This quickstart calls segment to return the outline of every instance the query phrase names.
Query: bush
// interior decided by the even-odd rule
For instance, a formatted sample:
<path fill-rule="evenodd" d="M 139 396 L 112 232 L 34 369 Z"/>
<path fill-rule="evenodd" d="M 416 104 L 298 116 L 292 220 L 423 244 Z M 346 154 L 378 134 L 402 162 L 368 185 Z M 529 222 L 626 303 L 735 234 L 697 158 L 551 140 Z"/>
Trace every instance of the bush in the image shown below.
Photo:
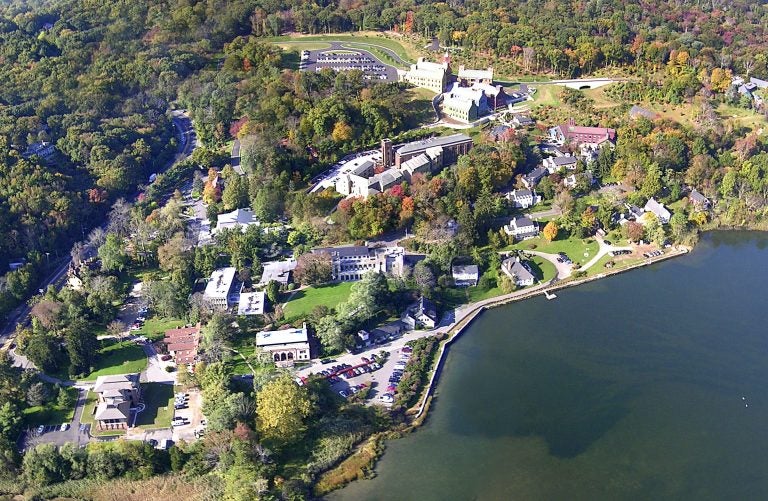
<path fill-rule="evenodd" d="M 166 372 L 170 373 L 175 371 L 175 368 L 172 366 L 166 366 L 165 369 Z"/>

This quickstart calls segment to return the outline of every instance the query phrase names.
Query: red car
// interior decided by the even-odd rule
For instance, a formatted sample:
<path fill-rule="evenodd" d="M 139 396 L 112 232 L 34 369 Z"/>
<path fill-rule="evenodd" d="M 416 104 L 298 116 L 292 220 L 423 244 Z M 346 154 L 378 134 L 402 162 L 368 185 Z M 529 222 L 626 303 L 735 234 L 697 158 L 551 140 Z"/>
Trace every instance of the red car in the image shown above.
<path fill-rule="evenodd" d="M 161 360 L 164 361 L 168 361 L 172 359 L 173 357 L 171 355 L 167 354 L 162 356 L 161 355 Z"/>

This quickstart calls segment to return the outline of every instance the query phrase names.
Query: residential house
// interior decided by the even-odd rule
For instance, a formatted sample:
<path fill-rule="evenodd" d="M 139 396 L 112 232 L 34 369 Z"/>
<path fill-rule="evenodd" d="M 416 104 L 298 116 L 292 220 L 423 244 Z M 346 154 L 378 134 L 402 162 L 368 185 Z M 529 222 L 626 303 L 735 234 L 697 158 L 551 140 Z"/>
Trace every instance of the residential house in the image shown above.
<path fill-rule="evenodd" d="M 415 86 L 428 89 L 438 94 L 442 93 L 446 86 L 451 76 L 451 71 L 448 58 L 444 57 L 443 61 L 439 63 L 430 62 L 421 56 L 415 64 L 411 64 L 409 70 L 401 75 L 401 80 L 411 83 Z"/>
<path fill-rule="evenodd" d="M 244 209 L 238 209 L 228 213 L 219 214 L 217 217 L 217 224 L 213 231 L 214 234 L 227 229 L 239 228 L 242 233 L 246 231 L 247 227 L 254 225 L 258 226 L 260 224 L 249 207 Z"/>
<path fill-rule="evenodd" d="M 409 307 L 401 320 L 409 329 L 433 329 L 437 324 L 439 320 L 437 313 L 437 307 L 432 301 L 422 296 L 416 303 Z"/>
<path fill-rule="evenodd" d="M 93 417 L 99 430 L 122 429 L 127 429 L 130 423 L 131 409 L 137 407 L 140 401 L 141 391 L 138 373 L 132 374 L 101 376 L 97 377 L 93 389 L 97 396 L 98 400 Z"/>
<path fill-rule="evenodd" d="M 235 290 L 236 278 L 235 280 L 236 268 L 232 267 L 218 269 L 213 271 L 210 278 L 207 283 L 203 296 L 214 308 L 221 309 L 226 309 L 233 303 L 238 301 L 239 290 Z"/>
<path fill-rule="evenodd" d="M 521 287 L 533 285 L 535 281 L 535 277 L 525 262 L 521 262 L 518 258 L 508 258 L 503 261 L 501 266 L 502 272 L 509 276 L 517 286 Z"/>
<path fill-rule="evenodd" d="M 539 182 L 542 178 L 549 174 L 547 167 L 539 166 L 529 173 L 524 175 L 522 178 L 523 183 L 527 188 L 532 190 Z"/>
<path fill-rule="evenodd" d="M 378 343 L 382 343 L 393 339 L 401 334 L 409 328 L 403 321 L 399 320 L 374 328 L 370 333 L 373 338 L 373 342 Z"/>
<path fill-rule="evenodd" d="M 295 361 L 310 361 L 310 349 L 306 324 L 303 324 L 302 328 L 292 328 L 274 331 L 264 331 L 257 333 L 256 340 L 256 346 L 261 349 L 262 353 L 269 356 L 272 361 L 274 361 L 277 366 L 282 367 L 292 366 Z"/>
<path fill-rule="evenodd" d="M 543 160 L 543 165 L 547 170 L 550 175 L 561 171 L 564 169 L 571 170 L 575 170 L 577 165 L 577 158 L 572 156 L 561 156 L 557 157 L 548 157 Z"/>
<path fill-rule="evenodd" d="M 452 275 L 455 286 L 460 287 L 476 286 L 479 279 L 479 267 L 476 265 L 454 265 L 452 268 Z"/>
<path fill-rule="evenodd" d="M 658 219 L 661 224 L 665 224 L 669 223 L 671 217 L 671 213 L 664 206 L 664 205 L 657 201 L 652 197 L 647 202 L 644 208 L 644 212 L 650 212 L 656 215 Z"/>
<path fill-rule="evenodd" d="M 613 143 L 616 138 L 616 133 L 615 129 L 599 127 L 594 127 L 576 126 L 574 120 L 570 119 L 568 123 L 559 125 L 549 129 L 549 136 L 551 140 L 559 144 L 572 143 L 579 145 L 586 144 L 592 146 L 599 146 L 607 142 Z"/>
<path fill-rule="evenodd" d="M 521 240 L 536 237 L 539 232 L 537 225 L 526 216 L 513 217 L 509 224 L 503 227 L 504 231 L 509 235 L 513 236 L 517 239 Z"/>
<path fill-rule="evenodd" d="M 51 160 L 56 153 L 56 149 L 54 145 L 48 142 L 43 141 L 30 144 L 27 149 L 21 156 L 25 158 L 29 158 L 32 156 L 38 156 L 46 160 Z"/>
<path fill-rule="evenodd" d="M 163 341 L 169 354 L 173 356 L 176 364 L 179 365 L 194 364 L 197 358 L 200 336 L 200 323 L 195 326 L 189 326 L 172 329 L 165 331 L 165 336 Z"/>
<path fill-rule="evenodd" d="M 508 125 L 501 124 L 493 127 L 488 133 L 489 138 L 495 142 L 497 142 L 508 136 L 509 132 L 513 128 Z"/>
<path fill-rule="evenodd" d="M 527 209 L 540 202 L 541 197 L 535 193 L 535 191 L 528 189 L 519 189 L 509 192 L 506 196 L 509 201 L 513 203 L 514 207 Z"/>
<path fill-rule="evenodd" d="M 291 258 L 283 261 L 274 261 L 262 263 L 263 269 L 262 275 L 259 281 L 258 285 L 265 285 L 272 281 L 276 281 L 282 287 L 287 286 L 290 281 L 292 271 L 296 268 L 297 262 L 295 259 Z"/>
<path fill-rule="evenodd" d="M 241 293 L 238 305 L 238 315 L 248 316 L 255 315 L 261 315 L 265 313 L 266 295 L 264 291 L 258 291 L 257 292 Z"/>
<path fill-rule="evenodd" d="M 535 125 L 535 120 L 526 115 L 519 114 L 515 114 L 512 119 L 512 124 L 517 128 L 526 128 L 531 127 Z"/>
<path fill-rule="evenodd" d="M 706 210 L 710 208 L 711 204 L 709 199 L 695 189 L 695 188 L 690 191 L 689 198 L 690 202 L 697 208 Z"/>

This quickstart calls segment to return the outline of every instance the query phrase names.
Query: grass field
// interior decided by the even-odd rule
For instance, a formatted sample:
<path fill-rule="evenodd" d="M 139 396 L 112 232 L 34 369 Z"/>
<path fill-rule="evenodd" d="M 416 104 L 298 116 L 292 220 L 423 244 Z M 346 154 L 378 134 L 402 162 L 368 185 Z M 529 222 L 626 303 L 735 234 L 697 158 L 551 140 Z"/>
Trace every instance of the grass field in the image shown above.
<path fill-rule="evenodd" d="M 564 252 L 572 259 L 574 263 L 583 264 L 589 261 L 596 253 L 598 249 L 598 243 L 592 238 L 584 239 L 570 238 L 559 238 L 549 243 L 544 237 L 536 237 L 536 238 L 525 240 L 508 247 L 506 249 L 534 250 L 547 253 L 556 254 L 560 252 Z"/>
<path fill-rule="evenodd" d="M 173 406 L 174 392 L 173 385 L 158 383 L 144 383 L 142 386 L 142 393 L 145 410 L 138 414 L 136 420 L 136 425 L 143 429 L 167 428 L 171 426 L 171 422 L 174 410 Z"/>
<path fill-rule="evenodd" d="M 323 305 L 331 308 L 335 308 L 349 297 L 350 292 L 353 282 L 343 282 L 339 283 L 315 287 L 313 286 L 296 292 L 293 297 L 286 305 L 284 309 L 285 318 L 289 321 L 304 317 L 310 313 L 317 306 Z"/>
<path fill-rule="evenodd" d="M 534 107 L 543 106 L 550 106 L 557 107 L 562 105 L 562 104 L 559 98 L 559 94 L 562 89 L 562 87 L 555 85 L 545 85 L 535 86 L 537 90 L 534 96 L 533 105 Z"/>
<path fill-rule="evenodd" d="M 125 341 L 121 343 L 114 339 L 104 339 L 100 341 L 101 347 L 98 352 L 96 364 L 93 372 L 88 375 L 84 380 L 89 381 L 95 380 L 99 376 L 141 372 L 147 365 L 147 360 L 146 355 L 141 347 L 130 341 Z"/>
<path fill-rule="evenodd" d="M 30 407 L 24 409 L 23 414 L 24 422 L 25 426 L 34 427 L 41 425 L 51 425 L 71 422 L 74 416 L 75 404 L 78 394 L 78 390 L 70 387 L 65 390 L 70 394 L 72 405 L 67 407 L 61 407 L 56 404 L 53 396 L 49 405 Z"/>
<path fill-rule="evenodd" d="M 182 326 L 186 323 L 183 320 L 174 318 L 158 317 L 150 317 L 139 330 L 133 331 L 131 332 L 138 336 L 145 336 L 149 339 L 155 341 L 163 338 L 165 331 Z"/>

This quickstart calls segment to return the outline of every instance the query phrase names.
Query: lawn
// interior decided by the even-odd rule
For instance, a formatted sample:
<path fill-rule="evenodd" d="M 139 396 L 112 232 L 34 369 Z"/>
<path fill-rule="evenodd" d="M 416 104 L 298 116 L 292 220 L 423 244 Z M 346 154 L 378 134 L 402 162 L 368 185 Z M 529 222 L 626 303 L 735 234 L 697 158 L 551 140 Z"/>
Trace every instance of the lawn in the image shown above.
<path fill-rule="evenodd" d="M 142 400 L 146 407 L 142 412 L 138 413 L 135 423 L 139 428 L 145 429 L 170 428 L 174 410 L 173 405 L 174 393 L 174 389 L 173 385 L 160 383 L 142 383 Z"/>
<path fill-rule="evenodd" d="M 98 353 L 94 371 L 87 376 L 84 380 L 89 381 L 93 381 L 99 376 L 132 373 L 138 373 L 145 369 L 147 365 L 147 360 L 146 355 L 142 348 L 134 343 L 129 341 L 119 342 L 114 339 L 104 339 L 100 341 L 101 347 Z"/>
<path fill-rule="evenodd" d="M 74 416 L 75 404 L 77 400 L 78 390 L 74 388 L 70 387 L 65 390 L 70 394 L 72 405 L 65 407 L 59 407 L 52 398 L 48 405 L 29 407 L 23 410 L 23 414 L 25 426 L 34 427 L 41 425 L 51 425 L 71 422 Z"/>
<path fill-rule="evenodd" d="M 549 106 L 558 107 L 562 104 L 559 98 L 559 94 L 563 87 L 556 85 L 541 85 L 537 86 L 534 84 L 533 86 L 537 89 L 533 99 L 534 106 Z"/>
<path fill-rule="evenodd" d="M 536 238 L 525 240 L 508 247 L 507 250 L 515 249 L 526 250 L 534 250 L 546 253 L 555 254 L 563 252 L 577 264 L 583 264 L 589 261 L 596 253 L 598 249 L 598 245 L 594 238 L 580 239 L 571 237 L 567 238 L 559 238 L 549 243 L 544 237 L 536 237 Z"/>
<path fill-rule="evenodd" d="M 183 320 L 174 318 L 158 317 L 152 317 L 148 318 L 142 327 L 132 333 L 138 336 L 144 336 L 154 341 L 164 338 L 165 331 L 185 325 Z"/>
<path fill-rule="evenodd" d="M 308 315 L 317 306 L 325 306 L 330 308 L 334 308 L 345 301 L 349 296 L 353 282 L 341 282 L 341 283 L 318 286 L 311 286 L 296 292 L 284 308 L 285 320 L 291 321 Z"/>
<path fill-rule="evenodd" d="M 762 115 L 754 111 L 721 103 L 716 110 L 717 114 L 725 121 L 730 121 L 735 122 L 738 126 L 742 126 L 754 130 L 765 126 L 766 122 Z"/>
<path fill-rule="evenodd" d="M 538 281 L 546 282 L 554 278 L 557 273 L 555 266 L 547 260 L 538 256 L 534 256 L 530 259 L 531 263 L 531 268 Z"/>

